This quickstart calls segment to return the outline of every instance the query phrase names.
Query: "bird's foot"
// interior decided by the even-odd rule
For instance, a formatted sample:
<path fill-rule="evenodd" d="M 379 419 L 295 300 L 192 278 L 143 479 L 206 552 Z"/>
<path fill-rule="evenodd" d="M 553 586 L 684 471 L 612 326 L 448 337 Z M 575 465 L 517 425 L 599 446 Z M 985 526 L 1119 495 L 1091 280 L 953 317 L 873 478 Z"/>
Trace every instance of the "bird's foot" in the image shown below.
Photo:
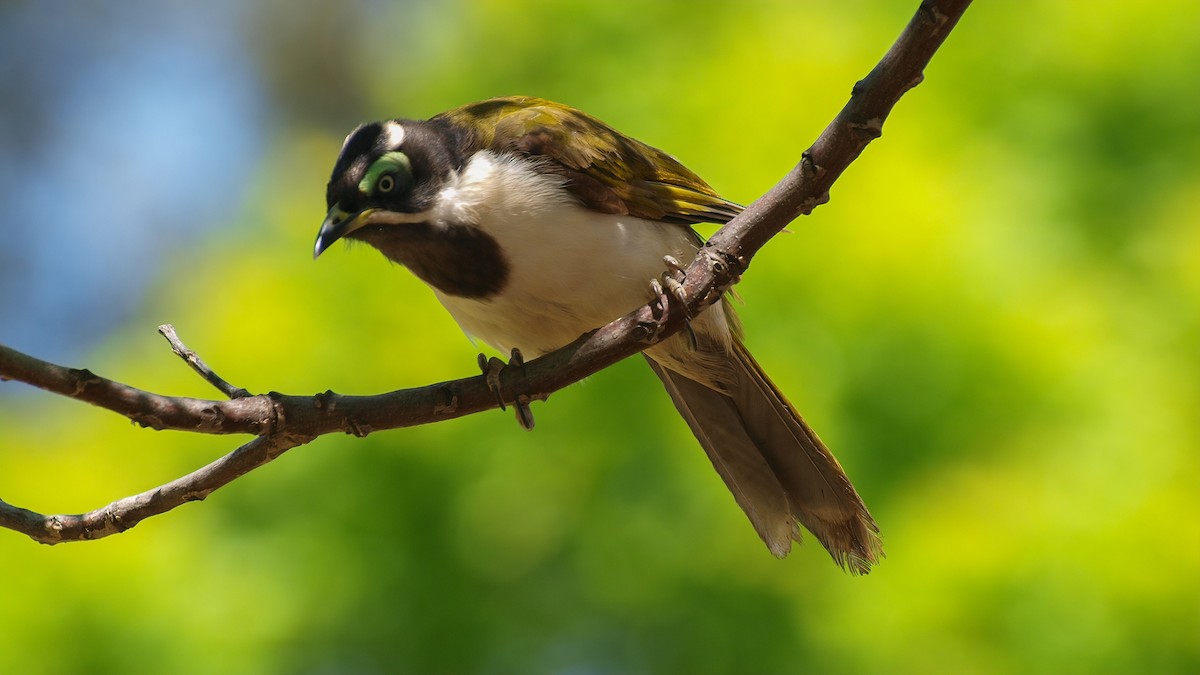
<path fill-rule="evenodd" d="M 688 329 L 691 333 L 690 321 L 693 317 L 687 305 L 687 298 L 683 283 L 686 279 L 686 267 L 677 259 L 670 255 L 665 255 L 662 260 L 668 269 L 662 276 L 663 285 L 682 310 L 688 323 Z"/>
<path fill-rule="evenodd" d="M 500 374 L 506 365 L 501 359 L 494 357 L 488 357 L 481 352 L 477 357 L 477 362 L 488 388 L 494 395 L 501 410 L 506 410 L 506 406 L 501 393 L 500 380 Z"/>
<path fill-rule="evenodd" d="M 664 328 L 673 305 L 683 312 L 690 345 L 694 350 L 696 346 L 696 337 L 691 324 L 692 315 L 687 306 L 685 290 L 682 283 L 685 277 L 685 268 L 675 257 L 668 255 L 662 259 L 668 268 L 659 279 L 651 279 L 650 286 L 653 297 L 651 308 L 655 322 L 647 327 L 650 331 L 651 339 L 657 338 Z"/>
<path fill-rule="evenodd" d="M 512 348 L 508 364 L 496 357 L 488 357 L 482 353 L 478 355 L 477 362 L 484 377 L 488 388 L 494 395 L 501 410 L 507 410 L 501 389 L 500 374 L 507 366 L 519 369 L 524 368 L 524 359 L 519 349 Z M 527 394 L 518 394 L 513 402 L 514 412 L 517 420 L 521 427 L 527 430 L 532 430 L 534 426 L 534 419 L 529 405 L 532 399 Z"/>

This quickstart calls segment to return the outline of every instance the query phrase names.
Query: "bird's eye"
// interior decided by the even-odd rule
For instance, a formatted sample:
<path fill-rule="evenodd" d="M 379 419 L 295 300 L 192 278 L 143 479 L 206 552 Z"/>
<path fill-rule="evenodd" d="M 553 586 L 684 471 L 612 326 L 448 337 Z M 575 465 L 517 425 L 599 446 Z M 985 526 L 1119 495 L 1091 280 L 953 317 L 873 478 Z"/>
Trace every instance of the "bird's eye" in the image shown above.
<path fill-rule="evenodd" d="M 409 190 L 413 177 L 410 159 L 403 153 L 396 151 L 385 154 L 370 165 L 358 185 L 359 193 L 366 198 L 391 194 Z"/>
<path fill-rule="evenodd" d="M 396 181 L 393 175 L 389 174 L 385 174 L 380 177 L 377 184 L 377 190 L 381 193 L 389 193 L 395 189 L 396 185 Z"/>

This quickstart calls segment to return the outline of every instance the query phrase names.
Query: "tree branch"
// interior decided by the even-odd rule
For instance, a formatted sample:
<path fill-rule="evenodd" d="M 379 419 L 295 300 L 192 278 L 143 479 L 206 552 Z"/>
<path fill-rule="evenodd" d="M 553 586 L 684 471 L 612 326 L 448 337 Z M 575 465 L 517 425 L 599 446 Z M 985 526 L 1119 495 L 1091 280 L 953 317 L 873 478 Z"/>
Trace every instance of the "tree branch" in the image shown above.
<path fill-rule="evenodd" d="M 73 369 L 49 363 L 0 345 L 0 379 L 12 379 L 116 412 L 145 427 L 217 434 L 252 434 L 258 437 L 199 470 L 161 486 L 85 514 L 46 516 L 0 501 L 0 526 L 21 532 L 42 543 L 90 540 L 122 532 L 144 519 L 197 500 L 287 451 L 320 435 L 341 431 L 362 437 L 374 431 L 431 423 L 498 407 L 483 375 L 372 396 L 345 396 L 329 391 L 313 396 L 270 394 L 253 396 L 219 378 L 169 330 L 163 330 L 175 351 L 230 400 L 208 400 L 158 395 L 98 376 L 85 369 Z M 690 316 L 715 303 L 740 277 L 756 252 L 791 221 L 828 201 L 828 191 L 839 176 L 882 131 L 882 123 L 904 92 L 921 82 L 923 70 L 966 9 L 971 0 L 926 0 L 885 56 L 867 76 L 855 85 L 849 101 L 803 156 L 800 163 L 773 188 L 715 234 L 687 269 L 683 296 Z M 507 367 L 499 376 L 502 400 L 511 401 L 521 396 L 544 401 L 549 394 L 636 353 L 682 329 L 686 312 L 672 311 L 660 320 L 654 307 L 648 305 L 521 367 Z"/>
<path fill-rule="evenodd" d="M 0 525 L 23 533 L 37 541 L 46 544 L 97 539 L 126 531 L 146 518 L 166 512 L 186 502 L 203 500 L 212 492 L 244 474 L 274 459 L 293 446 L 261 435 L 227 455 L 192 473 L 143 493 L 127 497 L 82 515 L 56 515 L 46 516 L 0 501 Z"/>

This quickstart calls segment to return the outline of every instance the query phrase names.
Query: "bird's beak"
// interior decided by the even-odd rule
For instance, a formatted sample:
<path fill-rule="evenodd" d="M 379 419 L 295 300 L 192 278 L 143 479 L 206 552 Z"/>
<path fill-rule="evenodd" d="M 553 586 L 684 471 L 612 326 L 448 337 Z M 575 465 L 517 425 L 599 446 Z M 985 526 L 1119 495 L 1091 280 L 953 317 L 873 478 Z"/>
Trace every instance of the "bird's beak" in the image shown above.
<path fill-rule="evenodd" d="M 318 233 L 314 247 L 313 255 L 315 259 L 325 250 L 336 241 L 365 224 L 368 216 L 375 210 L 367 209 L 352 214 L 342 209 L 339 204 L 335 204 L 329 211 Z"/>

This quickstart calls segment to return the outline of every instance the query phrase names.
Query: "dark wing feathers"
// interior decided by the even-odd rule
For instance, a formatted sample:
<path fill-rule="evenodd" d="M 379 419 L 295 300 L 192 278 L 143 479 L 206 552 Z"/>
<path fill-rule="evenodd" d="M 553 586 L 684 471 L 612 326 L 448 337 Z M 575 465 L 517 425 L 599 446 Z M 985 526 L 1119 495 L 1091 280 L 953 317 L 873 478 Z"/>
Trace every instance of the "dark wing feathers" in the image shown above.
<path fill-rule="evenodd" d="M 585 207 L 604 213 L 627 214 L 646 219 L 685 224 L 704 222 L 726 223 L 741 211 L 742 207 L 723 198 L 696 174 L 662 151 L 623 135 L 597 119 L 573 108 L 542 99 L 526 97 L 508 97 L 479 102 L 440 114 L 436 118 L 469 129 L 475 137 L 476 147 L 546 158 L 550 169 L 562 174 L 567 180 L 566 187 Z"/>

